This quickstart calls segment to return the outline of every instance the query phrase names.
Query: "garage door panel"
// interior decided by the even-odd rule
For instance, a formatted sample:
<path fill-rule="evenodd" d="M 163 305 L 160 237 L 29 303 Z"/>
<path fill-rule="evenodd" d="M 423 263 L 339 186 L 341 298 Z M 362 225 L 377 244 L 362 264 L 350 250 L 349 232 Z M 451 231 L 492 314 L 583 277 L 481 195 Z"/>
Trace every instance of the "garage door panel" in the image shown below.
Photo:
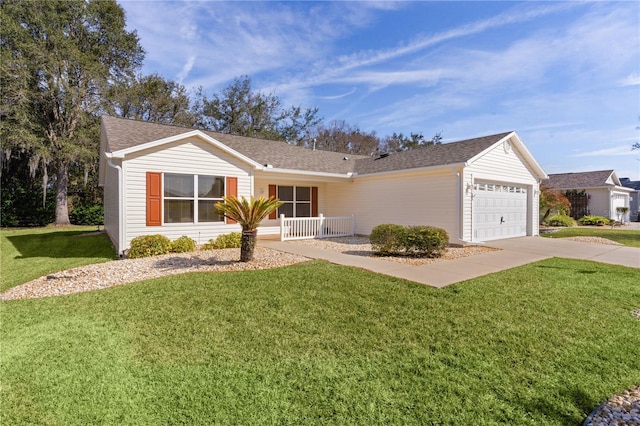
<path fill-rule="evenodd" d="M 474 187 L 474 212 L 473 216 L 474 240 L 483 241 L 521 236 L 526 236 L 527 218 L 527 188 L 504 184 L 477 183 Z"/>

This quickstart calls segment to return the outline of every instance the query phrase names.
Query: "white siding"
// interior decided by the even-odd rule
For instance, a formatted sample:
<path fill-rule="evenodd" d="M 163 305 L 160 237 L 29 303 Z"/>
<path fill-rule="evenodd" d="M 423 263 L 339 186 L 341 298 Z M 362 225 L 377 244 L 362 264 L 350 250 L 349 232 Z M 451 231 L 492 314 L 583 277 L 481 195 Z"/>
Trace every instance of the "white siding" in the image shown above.
<path fill-rule="evenodd" d="M 197 138 L 193 138 L 166 145 L 159 149 L 142 151 L 126 158 L 123 166 L 126 208 L 125 213 L 125 247 L 128 248 L 132 239 L 140 235 L 162 234 L 173 240 L 185 235 L 192 237 L 199 245 L 219 235 L 242 230 L 238 224 L 228 225 L 222 223 L 176 224 L 164 224 L 160 226 L 146 226 L 146 172 L 154 172 L 230 176 L 238 178 L 238 196 L 249 197 L 252 193 L 252 178 L 249 166 Z"/>
<path fill-rule="evenodd" d="M 463 241 L 473 241 L 472 234 L 473 223 L 472 202 L 473 193 L 471 189 L 474 182 L 481 181 L 508 184 L 514 184 L 527 187 L 527 235 L 538 235 L 539 229 L 539 216 L 538 199 L 539 185 L 532 169 L 527 163 L 523 155 L 514 147 L 509 151 L 505 151 L 503 142 L 495 145 L 483 155 L 472 162 L 464 171 L 462 188 L 463 188 L 462 214 L 463 218 Z"/>
<path fill-rule="evenodd" d="M 335 183 L 327 184 L 327 215 L 340 216 L 356 215 L 356 230 L 358 234 L 368 235 L 375 226 L 384 223 L 391 223 L 403 225 L 426 225 L 444 228 L 449 234 L 451 242 L 457 242 L 456 175 L 450 169 L 437 172 L 407 173 L 367 177 L 361 176 L 346 184 Z"/>
<path fill-rule="evenodd" d="M 590 195 L 588 206 L 589 212 L 592 215 L 602 216 L 608 218 L 615 218 L 615 212 L 611 213 L 611 202 L 609 190 L 605 188 L 599 189 L 587 189 L 586 193 Z"/>
<path fill-rule="evenodd" d="M 255 178 L 255 197 L 269 197 L 269 185 L 278 185 L 316 187 L 318 188 L 318 213 L 327 216 L 334 216 L 327 210 L 326 195 L 326 184 L 323 182 L 319 182 L 311 180 L 305 180 L 301 177 L 264 176 Z M 260 235 L 279 234 L 279 229 L 280 219 L 266 219 L 262 221 L 258 231 Z"/>

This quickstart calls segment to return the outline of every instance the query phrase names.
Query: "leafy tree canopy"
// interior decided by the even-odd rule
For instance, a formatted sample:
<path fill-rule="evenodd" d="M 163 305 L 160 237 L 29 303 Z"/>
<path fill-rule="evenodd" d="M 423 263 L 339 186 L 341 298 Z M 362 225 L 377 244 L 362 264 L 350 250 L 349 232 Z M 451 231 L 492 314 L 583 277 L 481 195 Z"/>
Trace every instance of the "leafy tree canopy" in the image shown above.
<path fill-rule="evenodd" d="M 207 129 L 236 135 L 276 140 L 283 140 L 300 146 L 308 136 L 312 128 L 321 121 L 317 116 L 318 108 L 309 108 L 304 110 L 300 107 L 283 108 L 281 100 L 274 94 L 265 94 L 252 90 L 251 81 L 247 75 L 236 79 L 219 94 L 214 94 L 212 98 L 208 99 L 200 88 L 196 105 L 201 117 L 199 125 Z"/>
<path fill-rule="evenodd" d="M 157 74 L 144 76 L 140 75 L 133 77 L 129 77 L 110 86 L 106 94 L 106 104 L 105 108 L 109 114 L 120 117 L 171 125 L 194 126 L 198 120 L 196 114 L 190 108 L 190 98 L 184 86 L 176 82 L 167 80 Z"/>
<path fill-rule="evenodd" d="M 29 157 L 32 171 L 42 168 L 45 187 L 50 170 L 55 177 L 56 192 L 56 225 L 69 224 L 67 197 L 69 172 L 72 167 L 95 164 L 98 154 L 98 131 L 94 114 L 100 109 L 102 97 L 109 83 L 131 74 L 141 63 L 143 55 L 136 33 L 126 31 L 123 9 L 113 0 L 88 1 L 74 0 L 58 0 L 31 2 L 4 0 L 0 6 L 0 84 L 3 88 L 0 105 L 3 116 L 0 125 L 3 152 L 10 152 L 16 150 Z"/>

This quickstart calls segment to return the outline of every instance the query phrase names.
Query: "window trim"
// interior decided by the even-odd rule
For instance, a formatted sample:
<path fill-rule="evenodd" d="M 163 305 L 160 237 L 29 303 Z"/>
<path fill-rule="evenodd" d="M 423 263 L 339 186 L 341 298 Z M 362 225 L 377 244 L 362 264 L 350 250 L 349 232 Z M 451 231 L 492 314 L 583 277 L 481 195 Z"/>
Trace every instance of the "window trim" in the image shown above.
<path fill-rule="evenodd" d="M 317 187 L 310 186 L 296 185 L 276 185 L 276 193 L 279 200 L 285 204 L 291 204 L 293 207 L 293 216 L 288 216 L 293 218 L 302 217 L 314 217 L 314 206 L 316 205 L 316 201 L 314 199 L 314 195 L 317 196 L 317 190 L 313 189 Z M 292 196 L 293 200 L 288 200 L 286 201 L 280 198 L 280 188 L 282 187 L 292 188 Z M 309 200 L 305 200 L 297 201 L 297 188 L 307 188 L 309 191 Z M 309 206 L 309 216 L 298 216 L 297 211 L 297 204 L 304 204 Z M 277 217 L 281 217 L 280 206 L 277 210 Z"/>
<path fill-rule="evenodd" d="M 226 195 L 228 185 L 226 176 L 202 174 L 176 173 L 162 172 L 162 178 L 163 190 L 161 191 L 162 197 L 162 203 L 161 201 L 162 210 L 161 214 L 162 220 L 162 225 L 169 225 L 169 226 L 189 224 L 222 224 L 226 223 L 225 216 L 222 214 L 222 220 L 212 221 L 199 221 L 199 201 L 215 201 L 213 202 L 223 201 L 222 197 Z M 166 221 L 165 212 L 165 201 L 190 201 L 192 204 L 193 214 L 192 221 L 184 222 L 174 222 Z M 171 175 L 176 176 L 191 176 L 193 185 L 193 195 L 186 197 L 165 196 L 166 187 L 165 182 L 166 177 Z M 218 178 L 222 179 L 223 185 L 223 190 L 224 194 L 220 197 L 216 198 L 206 197 L 200 197 L 198 187 L 200 176 L 207 177 Z"/>

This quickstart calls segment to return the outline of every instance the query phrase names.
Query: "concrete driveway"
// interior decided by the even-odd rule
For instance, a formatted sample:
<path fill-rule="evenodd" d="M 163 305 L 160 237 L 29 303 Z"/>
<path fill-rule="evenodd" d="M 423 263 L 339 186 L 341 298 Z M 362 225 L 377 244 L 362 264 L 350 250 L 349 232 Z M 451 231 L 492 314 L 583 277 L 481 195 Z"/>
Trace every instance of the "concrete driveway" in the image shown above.
<path fill-rule="evenodd" d="M 558 239 L 539 237 L 522 237 L 488 242 L 486 245 L 526 257 L 527 256 L 547 258 L 554 257 L 559 257 L 588 260 L 626 266 L 640 268 L 640 248 L 590 243 L 565 239 Z"/>
<path fill-rule="evenodd" d="M 539 237 L 521 237 L 490 242 L 485 245 L 499 249 L 498 250 L 468 257 L 416 266 L 387 261 L 382 258 L 356 256 L 313 247 L 270 240 L 260 241 L 259 245 L 282 251 L 317 259 L 323 259 L 336 264 L 358 267 L 389 276 L 405 279 L 438 288 L 447 286 L 451 284 L 553 257 L 557 257 L 588 260 L 631 267 L 640 269 L 640 248 L 589 243 L 585 242 Z"/>

